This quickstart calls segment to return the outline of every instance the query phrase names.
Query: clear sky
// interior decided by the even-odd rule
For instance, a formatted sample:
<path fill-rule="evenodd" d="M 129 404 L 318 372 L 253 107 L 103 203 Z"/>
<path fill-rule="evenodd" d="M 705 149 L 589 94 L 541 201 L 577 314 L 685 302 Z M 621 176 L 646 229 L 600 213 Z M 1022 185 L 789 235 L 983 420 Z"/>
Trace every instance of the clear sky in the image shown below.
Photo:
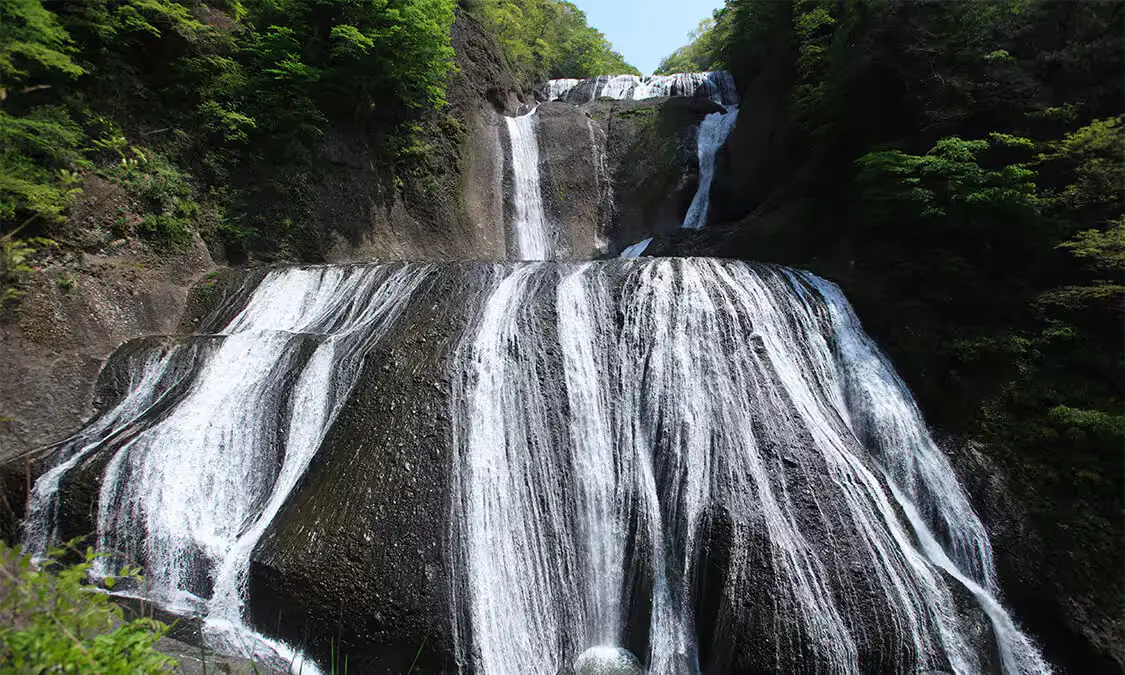
<path fill-rule="evenodd" d="M 588 24 L 602 32 L 613 44 L 615 49 L 643 73 L 650 74 L 664 57 L 689 41 L 688 33 L 696 28 L 700 21 L 711 16 L 712 11 L 723 5 L 723 0 L 570 0 L 586 14 Z"/>

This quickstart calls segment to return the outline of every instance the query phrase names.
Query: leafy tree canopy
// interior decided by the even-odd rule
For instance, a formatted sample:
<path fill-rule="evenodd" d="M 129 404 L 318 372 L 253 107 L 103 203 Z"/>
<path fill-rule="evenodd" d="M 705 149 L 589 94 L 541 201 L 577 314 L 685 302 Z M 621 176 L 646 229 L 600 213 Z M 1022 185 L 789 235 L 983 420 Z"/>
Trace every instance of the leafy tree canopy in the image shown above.
<path fill-rule="evenodd" d="M 477 4 L 486 22 L 495 30 L 508 62 L 524 82 L 528 84 L 550 78 L 582 78 L 603 75 L 626 74 L 640 74 L 638 70 L 624 61 L 601 32 L 587 25 L 585 14 L 572 3 L 562 0 L 478 0 Z"/>

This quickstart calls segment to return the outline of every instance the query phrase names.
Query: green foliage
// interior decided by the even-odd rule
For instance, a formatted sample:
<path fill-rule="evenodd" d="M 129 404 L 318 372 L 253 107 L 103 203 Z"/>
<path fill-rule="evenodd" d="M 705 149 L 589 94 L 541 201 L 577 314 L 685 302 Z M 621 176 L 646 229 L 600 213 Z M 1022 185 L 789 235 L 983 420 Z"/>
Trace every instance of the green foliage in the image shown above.
<path fill-rule="evenodd" d="M 58 560 L 68 552 L 62 549 L 50 552 L 47 559 L 38 563 L 0 543 L 0 673 L 92 672 L 108 674 L 163 673 L 171 671 L 176 662 L 153 650 L 154 643 L 167 632 L 167 625 L 145 618 L 125 622 L 120 608 L 105 595 L 94 591 L 87 582 L 97 554 L 88 548 L 81 563 L 70 566 L 61 565 Z M 140 577 L 136 569 L 125 569 L 120 576 L 105 579 L 103 583 L 112 588 L 121 578 L 137 582 Z"/>
<path fill-rule="evenodd" d="M 113 226 L 117 236 L 139 235 L 163 250 L 183 246 L 194 229 L 225 244 L 300 251 L 302 245 L 285 240 L 306 229 L 308 197 L 315 184 L 313 165 L 330 124 L 371 139 L 371 153 L 402 172 L 425 160 L 430 147 L 419 139 L 431 130 L 433 116 L 445 103 L 445 86 L 454 66 L 450 35 L 457 0 L 246 0 L 204 3 L 200 0 L 0 0 L 0 233 L 30 221 L 40 233 L 51 234 L 61 224 L 85 174 L 94 171 L 121 184 L 141 208 Z"/>
<path fill-rule="evenodd" d="M 6 302 L 18 298 L 21 294 L 17 286 L 21 276 L 34 270 L 29 263 L 40 250 L 56 246 L 55 242 L 49 239 L 40 237 L 34 237 L 27 239 L 19 239 L 14 236 L 18 231 L 14 231 L 5 235 L 0 236 L 0 308 Z"/>
<path fill-rule="evenodd" d="M 918 218 L 953 216 L 959 222 L 974 220 L 979 222 L 991 216 L 974 213 L 962 213 L 967 209 L 1001 210 L 1005 216 L 1013 210 L 1023 210 L 1033 214 L 1038 207 L 1038 194 L 1033 179 L 1036 173 L 1022 164 L 1009 164 L 990 169 L 980 165 L 980 155 L 996 146 L 1012 147 L 1027 146 L 1029 140 L 996 134 L 991 141 L 979 140 L 968 141 L 955 137 L 941 139 L 926 155 L 916 156 L 893 150 L 868 153 L 856 161 L 859 166 L 858 183 L 868 200 L 879 202 L 894 201 L 907 202 L 914 206 L 913 213 L 901 214 Z"/>
<path fill-rule="evenodd" d="M 585 14 L 572 3 L 564 0 L 479 0 L 479 7 L 485 21 L 495 32 L 509 64 L 520 78 L 527 84 L 549 78 L 579 78 L 616 74 L 641 74 L 617 53 L 602 33 L 587 25 Z"/>
<path fill-rule="evenodd" d="M 654 74 L 667 74 L 725 69 L 723 53 L 724 45 L 729 38 L 728 33 L 732 26 L 730 13 L 724 9 L 715 12 L 712 18 L 703 20 L 696 29 L 689 34 L 690 43 L 678 49 L 662 60 Z"/>
<path fill-rule="evenodd" d="M 1088 210 L 1102 211 L 1091 215 L 1107 215 L 1111 217 L 1121 211 L 1125 202 L 1125 115 L 1111 118 L 1094 120 L 1051 145 L 1051 151 L 1043 155 L 1042 161 L 1062 164 L 1064 170 L 1075 179 L 1053 198 L 1056 204 L 1073 212 Z"/>
<path fill-rule="evenodd" d="M 12 88 L 56 75 L 75 77 L 84 73 L 83 69 L 73 62 L 70 55 L 74 50 L 68 34 L 58 21 L 54 14 L 45 9 L 40 0 L 0 0 L 0 102 L 13 93 Z"/>
<path fill-rule="evenodd" d="M 21 223 L 37 218 L 47 223 L 60 222 L 66 208 L 78 192 L 72 170 L 85 165 L 80 152 L 85 135 L 62 108 L 51 106 L 39 106 L 18 117 L 12 116 L 0 109 L 0 221 L 17 221 Z"/>
<path fill-rule="evenodd" d="M 140 203 L 143 214 L 135 232 L 147 238 L 161 248 L 174 249 L 183 247 L 189 240 L 191 225 L 199 209 L 194 190 L 187 177 L 159 153 L 146 153 L 136 148 L 130 148 L 130 155 L 106 171 L 106 175 L 123 186 L 128 194 Z"/>
<path fill-rule="evenodd" d="M 1084 259 L 1092 267 L 1097 270 L 1118 272 L 1125 269 L 1125 216 L 1116 222 L 1109 230 L 1086 230 L 1078 233 L 1075 238 L 1063 243 L 1059 247 L 1068 249 L 1077 257 Z"/>

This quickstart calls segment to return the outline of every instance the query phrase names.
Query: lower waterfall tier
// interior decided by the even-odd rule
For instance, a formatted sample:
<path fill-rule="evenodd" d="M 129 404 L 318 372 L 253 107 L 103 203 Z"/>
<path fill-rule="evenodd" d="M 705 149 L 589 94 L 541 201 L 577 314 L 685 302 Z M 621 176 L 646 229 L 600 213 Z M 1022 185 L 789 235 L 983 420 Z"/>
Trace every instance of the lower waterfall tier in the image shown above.
<path fill-rule="evenodd" d="M 648 672 L 1046 672 L 1050 669 L 998 602 L 989 540 L 943 454 L 931 440 L 913 400 L 834 286 L 812 275 L 779 267 L 703 259 L 642 259 L 588 263 L 363 265 L 277 268 L 232 296 L 205 324 L 208 335 L 144 339 L 125 344 L 102 372 L 104 412 L 59 449 L 33 490 L 24 540 L 33 547 L 96 530 L 99 544 L 121 555 L 106 561 L 106 571 L 126 560 L 142 562 L 156 600 L 207 616 L 208 637 L 228 650 L 252 627 L 324 660 L 343 652 L 357 671 L 434 672 L 558 673 L 592 647 L 621 647 L 638 656 Z"/>

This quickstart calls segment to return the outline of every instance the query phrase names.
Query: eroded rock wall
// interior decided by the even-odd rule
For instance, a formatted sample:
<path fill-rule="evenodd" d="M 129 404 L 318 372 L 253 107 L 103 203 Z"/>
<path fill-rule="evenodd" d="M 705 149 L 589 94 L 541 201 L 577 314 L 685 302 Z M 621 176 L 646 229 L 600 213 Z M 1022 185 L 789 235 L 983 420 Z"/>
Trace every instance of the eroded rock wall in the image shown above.
<path fill-rule="evenodd" d="M 652 235 L 679 229 L 697 188 L 699 177 L 696 137 L 699 125 L 705 115 L 722 110 L 717 104 L 699 98 L 673 97 L 635 101 L 600 100 L 579 105 L 560 102 L 543 103 L 537 110 L 542 190 L 547 215 L 562 234 L 561 259 L 580 259 L 617 254 L 625 247 Z"/>

